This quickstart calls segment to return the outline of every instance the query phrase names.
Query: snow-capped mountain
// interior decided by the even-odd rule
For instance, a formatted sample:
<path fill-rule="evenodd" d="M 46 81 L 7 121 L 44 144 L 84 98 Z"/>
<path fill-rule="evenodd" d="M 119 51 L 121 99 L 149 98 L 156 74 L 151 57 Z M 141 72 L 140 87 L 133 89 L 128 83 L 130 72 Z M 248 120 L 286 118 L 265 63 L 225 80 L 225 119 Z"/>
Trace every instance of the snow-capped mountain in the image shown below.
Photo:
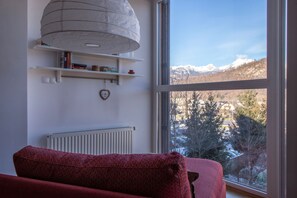
<path fill-rule="evenodd" d="M 175 66 L 171 66 L 171 74 L 182 75 L 188 74 L 193 75 L 205 74 L 210 73 L 214 73 L 222 71 L 225 71 L 229 69 L 233 69 L 252 62 L 256 60 L 252 59 L 248 59 L 248 58 L 244 56 L 240 56 L 232 63 L 227 65 L 221 66 L 216 66 L 212 64 L 210 64 L 203 66 L 185 65 Z"/>

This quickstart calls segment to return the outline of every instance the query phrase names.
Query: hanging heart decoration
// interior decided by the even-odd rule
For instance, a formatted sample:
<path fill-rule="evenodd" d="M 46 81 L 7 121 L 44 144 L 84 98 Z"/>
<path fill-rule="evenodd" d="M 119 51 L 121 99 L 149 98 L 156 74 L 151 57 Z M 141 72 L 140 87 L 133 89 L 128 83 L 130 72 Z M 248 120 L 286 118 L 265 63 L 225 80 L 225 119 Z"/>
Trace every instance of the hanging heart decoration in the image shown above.
<path fill-rule="evenodd" d="M 100 99 L 107 100 L 108 99 L 110 95 L 110 91 L 106 89 L 102 89 L 101 91 L 100 89 L 99 96 L 102 98 Z"/>

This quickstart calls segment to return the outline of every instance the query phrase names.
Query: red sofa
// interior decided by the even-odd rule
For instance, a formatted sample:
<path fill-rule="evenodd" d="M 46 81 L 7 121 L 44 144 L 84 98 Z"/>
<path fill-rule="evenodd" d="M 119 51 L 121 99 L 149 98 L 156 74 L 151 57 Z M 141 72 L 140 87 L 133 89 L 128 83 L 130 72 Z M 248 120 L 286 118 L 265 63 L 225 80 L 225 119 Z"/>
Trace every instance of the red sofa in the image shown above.
<path fill-rule="evenodd" d="M 186 158 L 186 165 L 187 169 L 199 173 L 199 177 L 198 180 L 194 181 L 195 191 L 195 197 L 198 198 L 226 198 L 226 185 L 223 179 L 223 170 L 221 164 L 211 160 L 195 158 Z"/>
<path fill-rule="evenodd" d="M 137 198 L 141 196 L 132 195 L 121 193 L 108 191 L 77 186 L 59 183 L 39 180 L 33 179 L 14 176 L 0 174 L 0 197 L 7 198 L 69 198 L 67 197 L 75 198 L 133 198 Z"/>
<path fill-rule="evenodd" d="M 14 160 L 18 176 L 12 176 L 0 174 L 0 197 L 6 197 L 10 198 L 19 197 L 42 197 L 46 198 L 55 197 L 87 198 L 98 197 L 118 198 L 149 197 L 169 197 L 186 198 L 191 197 L 189 190 L 189 183 L 184 181 L 187 177 L 185 168 L 188 170 L 199 173 L 199 179 L 193 182 L 195 191 L 196 198 L 226 198 L 226 189 L 225 184 L 222 178 L 222 168 L 220 164 L 210 160 L 187 158 L 182 157 L 178 153 L 157 155 L 107 155 L 98 157 L 79 154 L 71 154 L 44 149 L 28 147 L 19 152 L 14 156 Z M 93 182 L 92 179 L 99 177 L 104 183 Z M 78 180 L 82 180 L 82 185 L 75 183 L 76 176 Z M 110 178 L 104 178 L 104 175 L 109 175 L 116 180 L 110 180 Z M 116 162 L 111 167 L 110 161 Z M 103 165 L 98 169 L 98 162 Z M 96 164 L 96 171 L 92 163 Z M 163 164 L 167 164 L 165 170 Z M 121 161 L 120 166 L 116 163 Z M 93 174 L 98 171 L 99 175 Z M 131 184 L 135 187 L 130 189 Z M 78 168 L 82 165 L 85 168 Z M 115 184 L 109 181 L 116 181 Z M 124 168 L 119 171 L 118 168 Z M 71 174 L 71 177 L 65 176 Z M 108 169 L 105 169 L 108 164 Z M 59 162 L 58 166 L 56 162 Z"/>

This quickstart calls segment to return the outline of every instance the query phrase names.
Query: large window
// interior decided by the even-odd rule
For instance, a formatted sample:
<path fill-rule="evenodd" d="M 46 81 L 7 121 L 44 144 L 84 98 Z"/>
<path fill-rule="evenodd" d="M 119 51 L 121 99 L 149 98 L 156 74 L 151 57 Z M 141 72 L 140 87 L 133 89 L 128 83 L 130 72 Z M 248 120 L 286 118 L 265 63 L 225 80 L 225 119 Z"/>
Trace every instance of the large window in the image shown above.
<path fill-rule="evenodd" d="M 158 0 L 156 12 L 157 16 L 157 72 L 155 92 L 157 113 L 158 117 L 157 126 L 162 152 L 177 151 L 186 156 L 211 159 L 220 162 L 224 169 L 224 177 L 227 182 L 265 194 L 268 189 L 268 179 L 278 177 L 269 175 L 274 167 L 268 166 L 268 161 L 275 162 L 269 159 L 271 149 L 268 143 L 276 140 L 278 129 L 273 123 L 281 120 L 277 110 L 280 106 L 278 102 L 274 96 L 281 97 L 280 92 L 276 91 L 281 80 L 277 76 L 279 62 L 272 62 L 279 59 L 268 58 L 273 54 L 280 57 L 282 53 L 271 50 L 266 46 L 276 47 L 282 41 L 270 39 L 272 34 L 277 37 L 279 32 L 267 33 L 274 28 L 279 27 L 279 23 L 268 25 L 279 16 L 272 19 L 268 17 L 279 1 L 271 1 L 269 6 L 267 0 L 226 0 L 222 1 L 210 0 Z"/>
<path fill-rule="evenodd" d="M 177 151 L 188 157 L 194 157 L 211 159 L 219 162 L 223 165 L 225 178 L 230 181 L 236 182 L 262 190 L 266 191 L 267 181 L 267 165 L 266 142 L 266 114 L 267 104 L 266 106 L 267 95 L 265 89 L 254 89 L 250 90 L 214 91 L 191 91 L 185 92 L 181 91 L 175 92 L 170 92 L 169 123 L 170 130 L 169 141 L 169 151 Z"/>

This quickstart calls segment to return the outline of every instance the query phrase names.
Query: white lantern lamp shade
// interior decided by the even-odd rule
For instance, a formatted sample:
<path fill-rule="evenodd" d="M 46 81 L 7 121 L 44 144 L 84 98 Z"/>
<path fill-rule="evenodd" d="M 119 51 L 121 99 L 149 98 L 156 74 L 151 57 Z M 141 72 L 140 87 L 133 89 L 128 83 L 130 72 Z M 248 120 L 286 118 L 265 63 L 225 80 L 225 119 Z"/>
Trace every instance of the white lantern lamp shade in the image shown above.
<path fill-rule="evenodd" d="M 66 50 L 87 52 L 94 53 L 114 54 L 130 52 L 139 48 L 140 36 L 140 28 L 138 20 L 133 9 L 127 0 L 51 0 L 45 8 L 41 22 L 41 28 L 42 42 L 53 47 L 62 48 Z"/>

